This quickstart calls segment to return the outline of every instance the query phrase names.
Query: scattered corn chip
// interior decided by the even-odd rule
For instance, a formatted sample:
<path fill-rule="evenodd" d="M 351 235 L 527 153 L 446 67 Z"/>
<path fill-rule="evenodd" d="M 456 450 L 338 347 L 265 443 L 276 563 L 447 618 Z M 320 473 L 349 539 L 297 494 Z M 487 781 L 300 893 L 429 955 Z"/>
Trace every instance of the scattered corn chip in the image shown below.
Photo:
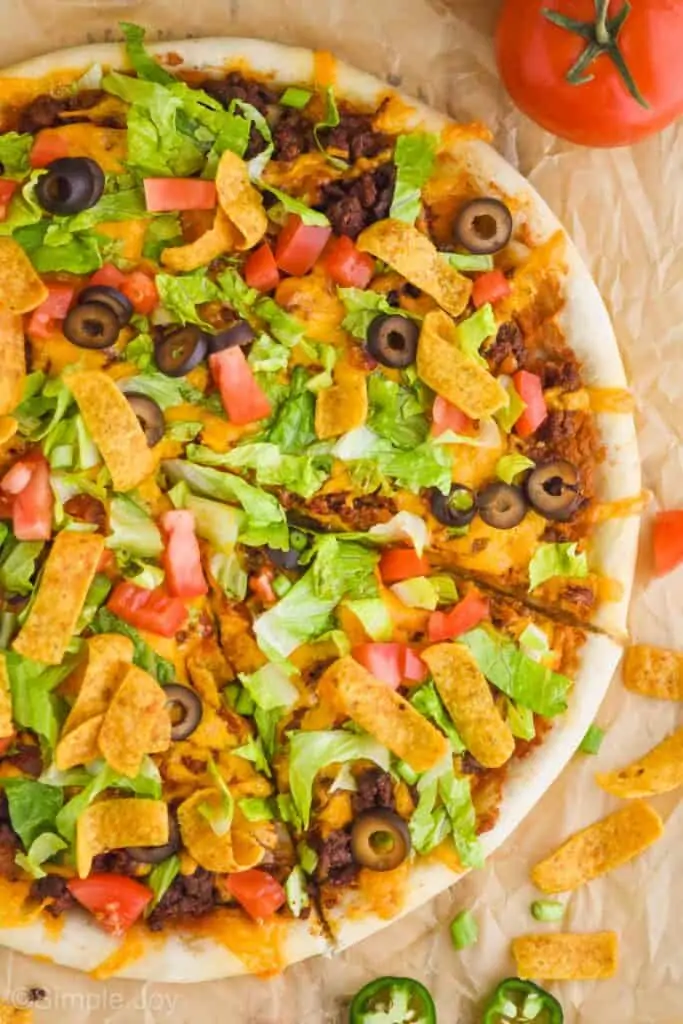
<path fill-rule="evenodd" d="M 500 767 L 508 761 L 514 752 L 515 744 L 514 736 L 496 706 L 488 684 L 469 650 L 460 644 L 444 643 L 430 647 L 420 655 L 430 668 L 437 689 L 466 747 L 481 765 L 491 768 Z"/>
<path fill-rule="evenodd" d="M 185 272 L 206 266 L 213 260 L 224 254 L 239 248 L 237 234 L 223 210 L 219 208 L 216 213 L 213 227 L 194 241 L 182 246 L 169 247 L 163 250 L 161 257 L 161 262 L 164 267 L 175 272 Z"/>
<path fill-rule="evenodd" d="M 644 645 L 634 645 L 627 650 L 623 670 L 624 683 L 627 689 L 645 696 L 659 699 L 679 701 L 683 701 L 683 654 L 668 650 Z"/>
<path fill-rule="evenodd" d="M 418 344 L 417 369 L 419 377 L 435 391 L 473 419 L 487 418 L 505 406 L 508 400 L 505 390 L 496 378 L 485 368 L 461 352 L 457 339 L 456 326 L 452 320 L 441 311 L 434 311 L 425 316 Z"/>
<path fill-rule="evenodd" d="M 315 428 L 317 436 L 322 440 L 339 436 L 361 426 L 366 422 L 368 413 L 368 398 L 366 381 L 364 375 L 358 374 L 342 382 L 320 391 L 317 397 L 315 413 Z"/>
<path fill-rule="evenodd" d="M 243 250 L 251 249 L 266 233 L 268 222 L 261 194 L 251 183 L 246 162 L 228 149 L 220 157 L 216 177 L 216 185 L 220 207 L 228 219 L 238 236 L 236 248 Z"/>
<path fill-rule="evenodd" d="M 449 265 L 425 234 L 407 223 L 390 219 L 377 222 L 362 232 L 357 241 L 357 246 L 361 251 L 369 253 L 388 264 L 408 281 L 432 297 L 447 312 L 453 316 L 459 316 L 467 306 L 472 290 L 472 282 Z"/>
<path fill-rule="evenodd" d="M 130 846 L 162 846 L 168 842 L 169 830 L 168 806 L 163 800 L 125 798 L 104 800 L 91 805 L 82 812 L 77 823 L 76 859 L 78 874 L 82 879 L 90 873 L 93 858 L 98 854 Z"/>
<path fill-rule="evenodd" d="M 198 791 L 180 805 L 178 812 L 178 820 L 183 841 L 193 859 L 206 870 L 222 873 L 241 871 L 254 867 L 263 860 L 265 849 L 256 839 L 240 814 L 236 811 L 231 828 L 221 837 L 215 833 L 202 809 L 220 814 L 221 795 L 216 788 L 206 788 Z"/>
<path fill-rule="evenodd" d="M 43 303 L 48 297 L 48 289 L 35 270 L 23 249 L 15 240 L 9 237 L 1 237 L 0 242 L 0 307 L 14 314 L 21 314 L 32 311 Z"/>
<path fill-rule="evenodd" d="M 447 755 L 449 748 L 447 738 L 425 718 L 407 701 L 384 683 L 380 682 L 351 657 L 347 656 L 338 660 L 326 670 L 320 681 L 321 694 L 329 693 L 340 709 L 398 757 L 404 760 L 417 772 L 430 770 Z"/>
<path fill-rule="evenodd" d="M 611 978 L 616 972 L 618 964 L 618 940 L 615 932 L 597 932 L 593 933 L 558 933 L 521 936 L 512 941 L 512 951 L 517 967 L 517 974 L 521 979 L 561 980 L 595 980 Z"/>
<path fill-rule="evenodd" d="M 147 444 L 144 432 L 130 404 L 108 375 L 100 371 L 84 371 L 69 375 L 68 384 L 75 398 L 87 427 L 111 474 L 114 490 L 124 492 L 133 489 L 152 473 L 155 467 L 155 458 Z"/>
<path fill-rule="evenodd" d="M 164 690 L 150 675 L 135 665 L 130 665 L 117 689 L 105 714 L 99 737 L 100 750 L 106 761 L 116 772 L 131 777 L 138 775 L 144 755 L 154 748 L 157 753 L 170 747 L 171 723 Z"/>
<path fill-rule="evenodd" d="M 567 840 L 552 854 L 534 867 L 531 874 L 534 884 L 545 893 L 556 893 L 574 890 L 583 884 L 610 871 L 630 861 L 654 843 L 663 834 L 663 825 L 658 813 L 645 802 L 637 801 L 576 833 Z"/>
<path fill-rule="evenodd" d="M 119 634 L 101 634 L 89 638 L 86 642 L 87 653 L 83 663 L 79 666 L 77 683 L 79 687 L 76 699 L 64 725 L 63 734 L 67 734 L 92 717 L 103 714 L 108 708 L 112 698 L 125 673 L 126 666 L 132 663 L 134 647 L 131 640 Z"/>
<path fill-rule="evenodd" d="M 65 771 L 77 765 L 86 765 L 97 759 L 100 755 L 98 740 L 101 727 L 104 720 L 104 714 L 99 714 L 79 724 L 67 734 L 62 736 L 56 748 L 54 758 L 56 767 L 61 771 Z"/>
<path fill-rule="evenodd" d="M 14 731 L 12 712 L 12 705 L 10 685 L 6 661 L 4 654 L 0 651 L 0 740 L 13 735 Z"/>
<path fill-rule="evenodd" d="M 629 799 L 645 797 L 674 790 L 683 784 L 683 726 L 666 738 L 641 758 L 622 768 L 609 773 L 596 774 L 596 781 L 603 789 L 617 797 Z"/>
<path fill-rule="evenodd" d="M 0 415 L 4 416 L 13 411 L 22 399 L 23 387 L 26 374 L 25 344 L 21 317 L 14 313 L 0 310 Z M 14 431 L 9 436 L 5 436 L 0 443 L 4 443 L 13 435 Z"/>
<path fill-rule="evenodd" d="M 104 539 L 101 535 L 64 531 L 57 535 L 47 559 L 37 595 L 26 620 L 12 646 L 18 653 L 38 661 L 53 665 L 61 664 L 73 634 L 104 548 Z"/>

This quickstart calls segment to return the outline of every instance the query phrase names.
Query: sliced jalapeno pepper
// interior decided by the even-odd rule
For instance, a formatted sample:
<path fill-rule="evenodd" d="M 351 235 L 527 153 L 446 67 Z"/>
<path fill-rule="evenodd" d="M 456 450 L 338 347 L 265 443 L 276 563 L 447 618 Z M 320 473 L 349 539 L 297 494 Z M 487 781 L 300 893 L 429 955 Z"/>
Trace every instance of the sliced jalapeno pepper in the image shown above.
<path fill-rule="evenodd" d="M 436 1024 L 436 1008 L 433 1000 L 427 989 L 419 982 L 411 978 L 383 977 L 368 984 L 357 993 L 351 1004 L 349 1014 L 349 1024 L 418 1024 Z"/>
<path fill-rule="evenodd" d="M 525 1024 L 529 1022 L 536 1024 L 563 1024 L 564 1016 L 561 1005 L 551 994 L 531 982 L 515 978 L 508 978 L 498 986 L 484 1009 L 482 1024 Z"/>

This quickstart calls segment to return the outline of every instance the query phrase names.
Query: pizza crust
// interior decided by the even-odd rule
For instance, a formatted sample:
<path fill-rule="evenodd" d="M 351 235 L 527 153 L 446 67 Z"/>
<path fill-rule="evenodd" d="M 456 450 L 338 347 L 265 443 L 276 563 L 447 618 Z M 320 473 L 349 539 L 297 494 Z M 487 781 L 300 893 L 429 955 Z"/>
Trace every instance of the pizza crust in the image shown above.
<path fill-rule="evenodd" d="M 586 642 L 570 708 L 533 757 L 513 765 L 499 822 L 482 840 L 487 855 L 493 852 L 511 833 L 557 777 L 579 745 L 604 696 L 622 653 L 619 645 L 606 636 L 591 635 Z M 566 338 L 583 364 L 589 386 L 622 389 L 628 384 L 607 309 L 576 248 L 567 237 L 565 254 L 568 267 L 563 316 Z M 240 38 L 210 38 L 151 44 L 150 51 L 159 55 L 180 54 L 184 63 L 174 66 L 222 70 L 235 62 L 287 84 L 309 84 L 314 77 L 315 55 L 311 50 Z M 170 936 L 164 944 L 151 944 L 144 956 L 122 968 L 119 976 L 155 981 L 195 982 L 247 973 L 243 962 L 215 942 Z M 91 971 L 115 950 L 117 943 L 84 917 L 69 917 L 57 939 L 47 933 L 40 920 L 24 928 L 2 930 L 2 944 L 24 953 L 45 956 L 62 965 Z M 597 567 L 621 585 L 620 600 L 601 606 L 593 625 L 624 636 L 636 557 L 639 515 L 632 515 L 597 527 L 592 555 Z M 534 240 L 540 243 L 562 228 L 559 221 L 529 183 L 486 143 L 475 141 L 457 143 L 454 152 L 467 162 L 472 175 L 486 187 L 493 181 L 505 192 L 521 199 Z M 640 492 L 641 478 L 634 419 L 631 414 L 603 414 L 597 419 L 608 460 L 598 476 L 598 501 L 632 498 Z M 47 54 L 4 70 L 3 77 L 40 77 L 62 69 L 85 69 L 95 63 L 117 68 L 125 66 L 125 52 L 120 44 L 96 44 Z M 413 870 L 402 916 L 420 906 L 461 878 L 439 863 L 428 863 Z M 365 105 L 374 105 L 390 91 L 384 82 L 337 61 L 335 86 L 342 96 Z M 294 922 L 286 946 L 286 960 L 290 964 L 331 950 L 332 945 L 311 922 Z M 334 924 L 337 947 L 348 947 L 391 923 L 373 916 L 351 920 L 337 916 Z M 441 131 L 451 120 L 409 97 L 403 97 L 407 106 L 404 126 Z"/>

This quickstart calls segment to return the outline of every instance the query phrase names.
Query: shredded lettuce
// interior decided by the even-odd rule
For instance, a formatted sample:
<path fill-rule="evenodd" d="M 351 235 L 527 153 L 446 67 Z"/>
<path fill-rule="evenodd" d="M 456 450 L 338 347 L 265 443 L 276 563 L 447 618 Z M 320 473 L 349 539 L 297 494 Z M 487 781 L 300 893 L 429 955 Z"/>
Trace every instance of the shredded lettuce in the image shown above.
<path fill-rule="evenodd" d="M 149 54 L 144 45 L 145 31 L 141 26 L 127 22 L 120 22 L 120 27 L 123 33 L 126 47 L 126 54 L 132 66 L 139 78 L 165 85 L 175 82 L 174 77 L 167 71 Z"/>
<path fill-rule="evenodd" d="M 184 402 L 206 405 L 205 395 L 182 377 L 169 377 L 159 372 L 147 371 L 141 374 L 123 379 L 119 386 L 124 393 L 143 395 L 153 399 L 163 410 L 174 407 Z"/>
<path fill-rule="evenodd" d="M 433 173 L 438 143 L 438 138 L 434 133 L 415 132 L 399 136 L 396 142 L 394 161 L 396 169 L 396 180 L 393 199 L 389 215 L 391 218 L 414 224 L 422 209 L 422 189 Z"/>
<path fill-rule="evenodd" d="M 116 176 L 108 178 L 105 192 L 95 205 L 75 215 L 66 217 L 55 217 L 52 222 L 53 228 L 58 228 L 63 232 L 72 235 L 88 231 L 98 224 L 103 223 L 143 219 L 149 216 L 146 208 L 143 190 L 136 186 L 121 186 Z"/>
<path fill-rule="evenodd" d="M 397 598 L 406 606 L 412 608 L 418 608 L 432 611 L 437 608 L 439 601 L 438 595 L 429 578 L 423 576 L 406 580 L 393 584 L 390 588 Z"/>
<path fill-rule="evenodd" d="M 87 592 L 83 607 L 76 626 L 76 633 L 81 634 L 86 627 L 90 625 L 101 606 L 107 598 L 112 588 L 112 582 L 106 575 L 98 573 L 95 576 Z"/>
<path fill-rule="evenodd" d="M 277 373 L 287 369 L 290 356 L 289 350 L 281 344 L 264 333 L 257 337 L 256 341 L 252 345 L 248 357 L 248 362 L 255 373 Z"/>
<path fill-rule="evenodd" d="M 368 291 L 357 288 L 343 288 L 339 287 L 337 292 L 346 310 L 346 315 L 342 323 L 342 327 L 356 338 L 366 340 L 369 327 L 373 320 L 381 314 L 396 315 L 414 319 L 422 319 L 399 308 L 390 305 L 385 295 L 378 292 Z"/>
<path fill-rule="evenodd" d="M 481 255 L 466 253 L 441 252 L 441 256 L 449 263 L 452 268 L 462 272 L 486 272 L 494 269 L 494 263 L 493 256 L 489 255 Z"/>
<path fill-rule="evenodd" d="M 56 815 L 55 823 L 58 831 L 70 844 L 74 842 L 77 823 L 81 815 L 100 794 L 108 789 L 121 789 L 131 792 L 137 796 L 160 800 L 162 791 L 161 777 L 158 769 L 150 757 L 145 759 L 139 775 L 132 779 L 118 774 L 109 766 L 100 761 L 96 763 L 96 773 L 92 775 L 91 780 L 80 792 L 69 800 Z"/>
<path fill-rule="evenodd" d="M 90 630 L 94 633 L 118 633 L 128 637 L 133 642 L 134 650 L 133 660 L 136 665 L 148 672 L 162 685 L 175 681 L 176 671 L 172 663 L 160 656 L 143 639 L 137 630 L 120 619 L 104 606 L 99 610 L 90 624 Z"/>
<path fill-rule="evenodd" d="M 202 538 L 208 541 L 215 550 L 227 554 L 232 554 L 233 550 L 245 521 L 244 513 L 237 509 L 218 502 L 188 494 L 185 499 L 183 506 L 189 509 L 194 515 L 197 534 Z"/>
<path fill-rule="evenodd" d="M 145 910 L 147 917 L 160 903 L 180 872 L 181 865 L 180 858 L 175 854 L 153 867 L 146 881 L 154 895 L 153 899 Z"/>
<path fill-rule="evenodd" d="M 54 829 L 56 818 L 64 803 L 64 795 L 62 790 L 34 780 L 4 778 L 0 782 L 6 793 L 11 824 L 27 851 L 40 835 Z"/>
<path fill-rule="evenodd" d="M 463 635 L 458 642 L 465 644 L 471 652 L 484 676 L 500 690 L 519 704 L 545 717 L 554 717 L 567 709 L 567 696 L 572 685 L 570 679 L 533 660 L 512 641 L 493 631 L 479 627 Z"/>
<path fill-rule="evenodd" d="M 394 479 L 398 485 L 417 494 L 424 488 L 433 487 L 445 494 L 449 494 L 452 483 L 452 460 L 446 448 L 427 441 L 410 451 L 379 451 L 375 453 L 374 460 L 380 472 L 386 476 Z"/>
<path fill-rule="evenodd" d="M 504 482 L 508 484 L 513 484 L 516 478 L 530 469 L 533 469 L 535 465 L 534 461 L 525 456 L 520 453 L 515 452 L 501 457 L 496 466 L 496 475 Z"/>
<path fill-rule="evenodd" d="M 291 708 L 297 701 L 299 697 L 299 692 L 297 688 L 290 680 L 290 674 L 282 665 L 274 664 L 268 664 L 251 674 L 240 674 L 240 680 L 257 706 L 266 711 L 270 711 L 277 708 Z"/>
<path fill-rule="evenodd" d="M 373 373 L 368 380 L 368 394 L 369 406 L 368 427 L 378 435 L 390 441 L 398 448 L 411 450 L 427 439 L 430 425 L 426 415 L 426 407 L 417 391 L 399 384 L 380 373 Z"/>
<path fill-rule="evenodd" d="M 577 542 L 572 543 L 543 543 L 537 546 L 529 566 L 529 592 L 535 590 L 543 583 L 549 579 L 558 577 L 571 578 L 586 578 L 589 572 L 586 552 L 577 552 Z"/>
<path fill-rule="evenodd" d="M 276 410 L 267 431 L 267 440 L 280 448 L 283 453 L 292 455 L 301 454 L 311 445 L 317 441 L 315 429 L 315 396 L 306 386 L 309 379 L 309 372 L 303 367 L 297 367 L 293 372 L 287 394 Z"/>
<path fill-rule="evenodd" d="M 277 188 L 269 184 L 264 184 L 262 187 L 274 196 L 282 206 L 287 213 L 293 214 L 299 216 L 303 224 L 311 226 L 329 227 L 329 220 L 325 214 L 313 209 L 305 203 L 289 195 Z"/>
<path fill-rule="evenodd" d="M 187 457 L 193 462 L 211 466 L 221 466 L 234 470 L 249 470 L 254 471 L 257 484 L 268 486 L 285 486 L 288 490 L 307 498 L 312 497 L 327 479 L 329 475 L 320 458 L 283 454 L 275 443 L 253 443 L 239 446 L 224 454 L 220 454 L 207 447 L 199 445 L 190 445 L 186 452 Z"/>
<path fill-rule="evenodd" d="M 294 732 L 289 734 L 290 742 L 289 777 L 292 798 L 305 828 L 309 826 L 313 784 L 317 773 L 331 764 L 342 764 L 350 761 L 363 760 L 370 761 L 387 772 L 391 757 L 388 751 L 370 736 L 341 730 L 337 731 L 324 731 Z"/>
<path fill-rule="evenodd" d="M 46 219 L 17 229 L 13 234 L 14 239 L 21 245 L 38 273 L 43 274 L 63 271 L 78 274 L 88 274 L 100 268 L 106 259 L 115 260 L 120 245 L 118 241 L 92 230 L 71 233 L 66 227 L 55 222 L 51 223 Z"/>
<path fill-rule="evenodd" d="M 274 800 L 266 798 L 244 798 L 238 801 L 238 806 L 241 812 L 248 821 L 264 821 L 271 820 L 275 817 L 274 806 Z"/>
<path fill-rule="evenodd" d="M 156 558 L 163 552 L 163 541 L 159 530 L 152 518 L 131 498 L 118 493 L 111 499 L 109 513 L 109 523 L 111 532 L 106 541 L 106 547 L 115 550 L 123 550 L 132 555 L 141 558 Z"/>
<path fill-rule="evenodd" d="M 2 167 L 2 176 L 9 179 L 22 180 L 28 176 L 31 170 L 29 156 L 34 140 L 32 134 L 11 131 L 0 134 L 0 163 Z"/>
<path fill-rule="evenodd" d="M 474 314 L 457 325 L 456 331 L 458 343 L 463 354 L 486 367 L 488 365 L 480 353 L 480 348 L 486 340 L 496 334 L 497 328 L 493 307 L 490 303 L 486 303 Z"/>
<path fill-rule="evenodd" d="M 503 696 L 504 704 L 503 708 L 505 719 L 511 731 L 515 737 L 528 741 L 534 739 L 536 732 L 533 712 L 530 709 L 517 704 L 509 698 Z"/>
<path fill-rule="evenodd" d="M 261 772 L 270 777 L 272 773 L 261 737 L 251 736 L 245 744 L 231 751 L 234 756 L 237 756 L 249 761 L 254 764 L 256 771 Z"/>
<path fill-rule="evenodd" d="M 453 841 L 460 860 L 467 867 L 481 867 L 484 860 L 480 842 L 476 834 L 476 813 L 471 796 L 470 779 L 463 777 L 457 777 L 451 771 L 441 776 L 438 781 L 439 792 L 450 822 Z"/>
<path fill-rule="evenodd" d="M 175 213 L 166 213 L 151 218 L 147 227 L 143 244 L 142 253 L 143 258 L 158 263 L 165 248 L 183 244 L 183 237 L 179 214 Z"/>
<path fill-rule="evenodd" d="M 22 595 L 27 595 L 31 593 L 33 588 L 33 580 L 36 570 L 36 563 L 45 545 L 39 541 L 19 541 L 11 538 L 3 547 L 2 556 L 0 563 L 0 587 L 7 592 Z"/>
<path fill-rule="evenodd" d="M 43 739 L 49 748 L 55 748 L 61 724 L 66 712 L 65 704 L 52 692 L 73 670 L 78 658 L 67 657 L 60 666 L 49 667 L 13 652 L 6 652 L 5 659 L 12 697 L 13 715 L 16 724 L 23 728 L 32 730 Z"/>
<path fill-rule="evenodd" d="M 493 415 L 500 428 L 505 432 L 509 434 L 512 430 L 515 424 L 526 408 L 526 405 L 519 395 L 511 379 L 505 377 L 497 378 L 503 386 L 506 392 L 508 400 L 508 404 Z"/>
<path fill-rule="evenodd" d="M 155 280 L 163 307 L 176 319 L 183 324 L 192 323 L 211 330 L 210 325 L 206 324 L 197 313 L 197 306 L 214 300 L 219 297 L 219 291 L 215 283 L 208 278 L 203 269 L 191 273 L 175 276 L 164 273 L 157 274 Z"/>
<path fill-rule="evenodd" d="M 45 832 L 35 838 L 28 849 L 26 854 L 20 852 L 15 855 L 15 863 L 32 877 L 38 879 L 46 876 L 46 872 L 42 869 L 42 865 L 61 851 L 67 848 L 67 843 L 60 837 L 50 832 Z"/>
<path fill-rule="evenodd" d="M 394 623 L 390 612 L 384 601 L 380 598 L 366 598 L 344 602 L 344 606 L 355 615 L 362 624 L 365 632 L 374 641 L 387 641 L 392 639 L 394 631 Z"/>
<path fill-rule="evenodd" d="M 396 514 L 386 523 L 376 525 L 370 528 L 367 535 L 374 541 L 385 543 L 408 542 L 412 544 L 418 555 L 422 555 L 425 547 L 429 542 L 429 529 L 424 519 L 414 513 L 403 511 Z"/>
<path fill-rule="evenodd" d="M 344 170 L 349 166 L 346 161 L 331 155 L 326 152 L 326 148 L 323 142 L 320 138 L 320 132 L 325 129 L 337 127 L 340 123 L 340 114 L 337 106 L 333 88 L 332 86 L 327 86 L 323 91 L 323 97 L 325 106 L 323 119 L 314 126 L 314 137 L 319 150 L 325 154 L 328 161 L 332 166 Z"/>
<path fill-rule="evenodd" d="M 206 766 L 216 786 L 220 799 L 218 807 L 207 802 L 198 805 L 198 811 L 209 823 L 213 832 L 218 836 L 225 836 L 230 830 L 233 821 L 235 805 L 233 796 L 228 786 L 216 765 L 211 755 Z"/>
<path fill-rule="evenodd" d="M 297 865 L 291 871 L 285 883 L 284 887 L 287 900 L 287 904 L 293 916 L 296 918 L 300 917 L 303 910 L 309 906 L 310 900 L 306 885 L 306 877 L 301 867 Z"/>
<path fill-rule="evenodd" d="M 434 682 L 430 680 L 414 691 L 410 701 L 414 708 L 435 724 L 448 738 L 454 752 L 459 753 L 464 751 L 465 747 L 436 689 Z"/>

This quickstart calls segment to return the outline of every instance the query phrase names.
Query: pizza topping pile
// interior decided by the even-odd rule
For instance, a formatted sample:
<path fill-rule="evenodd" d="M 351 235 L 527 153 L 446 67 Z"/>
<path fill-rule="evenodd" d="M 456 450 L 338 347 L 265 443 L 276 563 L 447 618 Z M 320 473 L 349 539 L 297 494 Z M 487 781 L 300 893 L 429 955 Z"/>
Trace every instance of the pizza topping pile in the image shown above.
<path fill-rule="evenodd" d="M 504 197 L 476 195 L 445 140 L 425 130 L 390 134 L 376 113 L 338 104 L 332 87 L 278 89 L 232 72 L 219 78 L 173 75 L 147 54 L 140 29 L 125 27 L 134 74 L 104 71 L 95 96 L 74 92 L 17 114 L 0 139 L 6 189 L 0 232 L 0 755 L 2 874 L 31 885 L 27 908 L 41 901 L 55 916 L 79 901 L 117 935 L 141 917 L 153 929 L 225 906 L 258 919 L 329 916 L 348 892 L 369 891 L 381 874 L 404 896 L 408 865 L 430 853 L 462 868 L 482 863 L 480 835 L 496 824 L 508 764 L 528 754 L 566 708 L 600 581 L 590 562 L 594 465 L 601 455 L 586 389 L 560 329 L 562 254 L 543 263 Z M 549 619 L 524 604 L 530 593 L 548 607 Z M 34 134 L 37 109 L 55 118 Z"/>

